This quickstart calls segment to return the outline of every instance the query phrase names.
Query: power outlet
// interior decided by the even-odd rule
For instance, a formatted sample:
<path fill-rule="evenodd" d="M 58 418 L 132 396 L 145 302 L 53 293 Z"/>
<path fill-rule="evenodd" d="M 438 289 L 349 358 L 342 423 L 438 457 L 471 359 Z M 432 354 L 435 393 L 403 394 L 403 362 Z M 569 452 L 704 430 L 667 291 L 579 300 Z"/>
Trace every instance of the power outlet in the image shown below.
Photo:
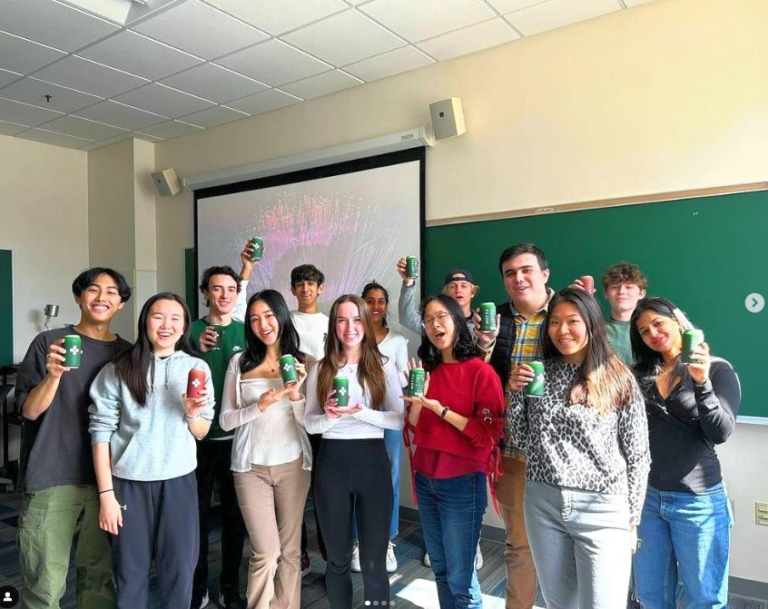
<path fill-rule="evenodd" d="M 762 502 L 755 502 L 755 523 L 758 525 L 768 526 L 768 503 Z"/>

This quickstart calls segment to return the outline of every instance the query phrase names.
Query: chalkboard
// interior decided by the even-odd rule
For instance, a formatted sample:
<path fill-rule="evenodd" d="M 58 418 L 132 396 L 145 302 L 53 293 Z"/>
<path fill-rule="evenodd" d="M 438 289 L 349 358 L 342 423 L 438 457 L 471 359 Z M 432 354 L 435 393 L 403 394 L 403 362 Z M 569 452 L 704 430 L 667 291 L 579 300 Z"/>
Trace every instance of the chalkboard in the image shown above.
<path fill-rule="evenodd" d="M 13 287 L 12 264 L 12 252 L 9 250 L 0 250 L 0 366 L 10 365 L 14 363 L 13 322 Z"/>
<path fill-rule="evenodd" d="M 586 274 L 594 276 L 601 296 L 600 278 L 607 267 L 621 261 L 636 263 L 649 279 L 648 295 L 667 297 L 686 312 L 693 323 L 704 331 L 712 353 L 730 361 L 740 376 L 743 394 L 740 416 L 768 418 L 768 392 L 759 380 L 768 378 L 768 306 L 758 313 L 749 312 L 745 303 L 748 295 L 758 293 L 768 300 L 768 190 L 698 198 L 432 227 L 426 229 L 424 269 L 428 291 L 433 294 L 441 290 L 444 275 L 454 267 L 470 269 L 481 290 L 474 303 L 487 301 L 504 302 L 507 298 L 498 268 L 498 255 L 508 246 L 522 242 L 534 242 L 547 253 L 551 271 L 549 285 L 555 289 L 565 287 L 573 278 Z M 600 298 L 607 315 L 609 310 L 604 300 Z"/>

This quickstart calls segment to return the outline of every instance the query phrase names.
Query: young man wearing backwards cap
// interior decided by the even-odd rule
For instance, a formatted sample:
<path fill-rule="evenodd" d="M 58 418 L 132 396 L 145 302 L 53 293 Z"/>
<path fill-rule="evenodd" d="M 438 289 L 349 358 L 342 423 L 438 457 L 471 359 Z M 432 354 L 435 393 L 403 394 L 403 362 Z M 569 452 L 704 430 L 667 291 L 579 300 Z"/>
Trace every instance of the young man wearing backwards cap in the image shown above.
<path fill-rule="evenodd" d="M 472 310 L 471 305 L 472 298 L 478 293 L 480 287 L 474 284 L 472 274 L 466 269 L 454 269 L 445 276 L 443 294 L 450 296 L 459 304 L 461 308 L 471 334 L 475 336 Z M 398 306 L 399 323 L 416 334 L 421 334 L 421 320 L 418 309 L 418 305 L 415 299 L 415 278 L 407 278 L 405 257 L 398 261 L 397 268 L 398 272 L 403 279 Z"/>

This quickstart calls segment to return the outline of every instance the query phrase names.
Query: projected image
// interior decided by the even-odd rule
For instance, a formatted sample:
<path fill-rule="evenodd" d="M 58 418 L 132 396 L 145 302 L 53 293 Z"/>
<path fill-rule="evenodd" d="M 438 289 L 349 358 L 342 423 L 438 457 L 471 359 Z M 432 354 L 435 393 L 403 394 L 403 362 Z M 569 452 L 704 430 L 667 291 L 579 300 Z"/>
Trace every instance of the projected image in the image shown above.
<path fill-rule="evenodd" d="M 280 291 L 292 308 L 297 302 L 290 292 L 290 270 L 300 264 L 315 264 L 326 276 L 325 290 L 320 299 L 320 309 L 327 313 L 336 296 L 346 293 L 359 294 L 366 283 L 375 280 L 388 288 L 391 297 L 389 323 L 397 328 L 397 300 L 401 281 L 395 269 L 398 257 L 420 254 L 420 171 L 419 160 L 404 163 L 267 188 L 198 199 L 198 266 L 200 270 L 215 264 L 230 264 L 239 271 L 239 252 L 250 238 L 258 236 L 264 239 L 264 255 L 250 279 L 248 294 L 268 287 Z"/>

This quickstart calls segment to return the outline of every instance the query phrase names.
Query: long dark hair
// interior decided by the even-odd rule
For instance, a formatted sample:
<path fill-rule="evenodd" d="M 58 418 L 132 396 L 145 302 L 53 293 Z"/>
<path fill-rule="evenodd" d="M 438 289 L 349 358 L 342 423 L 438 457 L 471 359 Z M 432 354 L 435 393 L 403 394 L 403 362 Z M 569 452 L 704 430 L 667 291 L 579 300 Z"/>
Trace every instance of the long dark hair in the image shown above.
<path fill-rule="evenodd" d="M 389 305 L 389 295 L 387 290 L 381 285 L 374 280 L 365 285 L 362 291 L 361 297 L 364 301 L 367 296 L 368 292 L 375 290 L 379 290 L 383 293 L 385 301 L 388 309 Z M 386 314 L 382 319 L 382 326 L 386 328 L 387 326 Z"/>
<path fill-rule="evenodd" d="M 630 321 L 630 339 L 633 355 L 635 361 L 634 370 L 639 379 L 644 380 L 650 377 L 654 380 L 663 364 L 663 358 L 662 354 L 652 349 L 644 342 L 637 326 L 640 316 L 647 311 L 652 311 L 677 323 L 680 328 L 681 333 L 686 330 L 695 328 L 681 310 L 669 300 L 659 297 L 642 298 L 637 304 Z M 674 371 L 669 377 L 671 383 L 687 374 L 687 369 L 678 357 Z"/>
<path fill-rule="evenodd" d="M 557 305 L 564 303 L 572 304 L 578 311 L 586 326 L 588 339 L 585 359 L 569 393 L 569 403 L 581 403 L 588 407 L 595 407 L 601 415 L 614 410 L 618 410 L 628 405 L 634 396 L 639 395 L 634 378 L 629 369 L 615 353 L 607 339 L 605 324 L 599 305 L 593 296 L 581 289 L 567 288 L 556 293 L 550 301 L 546 318 L 543 345 L 543 354 L 546 359 L 561 359 L 562 355 L 553 342 L 549 334 L 550 320 Z"/>
<path fill-rule="evenodd" d="M 443 294 L 427 296 L 420 305 L 420 315 L 423 322 L 427 305 L 436 301 L 445 307 L 453 320 L 454 327 L 453 356 L 457 361 L 462 362 L 476 356 L 480 356 L 479 349 L 473 340 L 461 308 L 453 298 Z M 417 352 L 425 369 L 430 371 L 443 361 L 441 351 L 431 343 L 427 335 L 426 330 L 422 327 L 422 340 Z"/>
<path fill-rule="evenodd" d="M 258 338 L 252 328 L 250 320 L 250 311 L 253 304 L 259 301 L 264 301 L 269 307 L 277 320 L 279 328 L 278 336 L 280 356 L 290 354 L 300 361 L 304 362 L 304 355 L 299 351 L 300 341 L 298 333 L 294 325 L 287 305 L 283 296 L 275 290 L 268 289 L 256 293 L 248 300 L 244 332 L 246 346 L 239 362 L 241 373 L 245 373 L 258 366 L 265 360 L 267 349 L 266 345 Z"/>
<path fill-rule="evenodd" d="M 321 404 L 325 402 L 326 398 L 332 387 L 333 379 L 339 371 L 346 363 L 341 343 L 336 332 L 336 323 L 339 305 L 349 302 L 357 305 L 364 330 L 364 336 L 361 346 L 361 354 L 358 366 L 358 381 L 369 397 L 372 409 L 380 410 L 386 395 L 386 380 L 383 369 L 386 358 L 379 352 L 371 319 L 365 302 L 358 295 L 341 295 L 333 304 L 330 312 L 328 333 L 325 346 L 325 355 L 318 365 L 317 399 Z"/>
<path fill-rule="evenodd" d="M 153 305 L 160 300 L 168 300 L 177 302 L 182 306 L 184 317 L 184 330 L 182 335 L 175 345 L 175 351 L 182 351 L 193 356 L 197 356 L 190 339 L 190 328 L 191 318 L 189 310 L 184 300 L 179 296 L 170 292 L 161 292 L 148 299 L 143 306 L 137 323 L 137 340 L 132 347 L 118 354 L 113 361 L 117 375 L 128 387 L 131 394 L 138 404 L 145 407 L 149 391 L 148 374 L 151 368 L 154 377 L 153 346 L 148 337 L 147 324 L 150 311 Z"/>

